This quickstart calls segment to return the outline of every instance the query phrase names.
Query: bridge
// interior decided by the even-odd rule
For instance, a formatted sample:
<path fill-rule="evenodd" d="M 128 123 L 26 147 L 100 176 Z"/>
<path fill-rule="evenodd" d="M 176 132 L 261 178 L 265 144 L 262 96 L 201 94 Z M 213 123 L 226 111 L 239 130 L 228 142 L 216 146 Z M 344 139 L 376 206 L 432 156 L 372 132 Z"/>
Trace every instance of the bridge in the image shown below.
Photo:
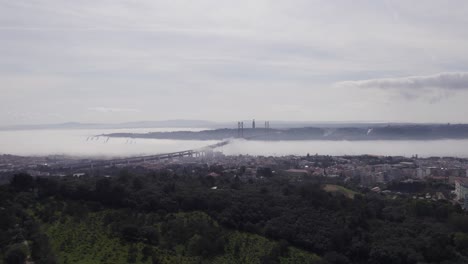
<path fill-rule="evenodd" d="M 174 158 L 179 157 L 200 157 L 205 156 L 207 152 L 210 152 L 215 149 L 226 145 L 232 142 L 229 140 L 223 140 L 223 141 L 197 149 L 174 152 L 144 156 L 131 157 L 106 160 L 101 160 L 89 161 L 72 164 L 62 165 L 57 167 L 64 169 L 91 169 L 101 167 L 121 165 L 127 165 L 141 163 L 145 162 L 162 160 Z"/>
<path fill-rule="evenodd" d="M 197 149 L 187 150 L 175 152 L 143 156 L 113 159 L 107 160 L 95 160 L 64 165 L 59 165 L 55 168 L 66 169 L 76 169 L 74 170 L 83 169 L 91 169 L 101 167 L 121 165 L 125 165 L 136 164 L 145 162 L 162 160 L 180 157 L 190 157 L 197 156 L 195 157 L 205 156 L 207 152 L 211 152 L 212 150 L 226 145 L 231 143 L 231 139 L 227 139 L 220 142 Z M 270 128 L 269 121 L 265 121 L 265 129 L 264 133 L 260 133 L 249 137 L 244 137 L 243 129 L 244 130 L 243 122 L 238 122 L 238 138 L 248 139 L 252 139 L 263 136 L 267 135 Z M 255 128 L 255 121 L 253 121 L 253 128 Z"/>

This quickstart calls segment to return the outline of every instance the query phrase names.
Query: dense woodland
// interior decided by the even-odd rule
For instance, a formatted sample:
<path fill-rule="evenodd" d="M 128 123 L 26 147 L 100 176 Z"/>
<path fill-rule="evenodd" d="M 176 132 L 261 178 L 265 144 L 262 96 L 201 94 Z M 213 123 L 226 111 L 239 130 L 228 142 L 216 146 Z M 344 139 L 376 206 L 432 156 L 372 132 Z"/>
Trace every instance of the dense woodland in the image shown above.
<path fill-rule="evenodd" d="M 108 176 L 35 178 L 23 173 L 14 175 L 10 184 L 0 186 L 0 263 L 23 263 L 27 259 L 40 263 L 341 263 L 373 263 L 377 264 L 420 263 L 468 263 L 468 217 L 460 208 L 447 201 L 413 200 L 409 198 L 391 198 L 363 190 L 351 198 L 339 192 L 325 192 L 323 186 L 327 180 L 323 178 L 295 179 L 266 173 L 264 179 L 245 181 L 229 176 L 215 177 L 180 173 L 176 174 L 169 170 L 149 171 L 123 170 Z"/>

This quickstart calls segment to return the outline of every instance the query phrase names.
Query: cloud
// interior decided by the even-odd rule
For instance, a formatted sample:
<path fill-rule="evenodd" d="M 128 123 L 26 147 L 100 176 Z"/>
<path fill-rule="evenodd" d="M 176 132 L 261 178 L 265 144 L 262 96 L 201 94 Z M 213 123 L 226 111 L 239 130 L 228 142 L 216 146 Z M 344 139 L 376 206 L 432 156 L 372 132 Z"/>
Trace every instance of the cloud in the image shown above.
<path fill-rule="evenodd" d="M 335 86 L 339 87 L 372 88 L 387 90 L 394 90 L 407 99 L 414 99 L 423 97 L 427 98 L 431 102 L 435 102 L 447 97 L 455 91 L 468 90 L 468 72 L 444 72 L 439 74 L 420 76 L 412 76 L 397 78 L 386 78 L 352 81 L 347 81 L 335 83 Z"/>
<path fill-rule="evenodd" d="M 121 108 L 100 107 L 90 107 L 92 108 L 88 108 L 88 110 L 97 112 L 102 113 L 138 113 L 142 111 L 138 109 Z"/>
<path fill-rule="evenodd" d="M 400 78 L 388 78 L 374 79 L 355 81 L 346 81 L 337 83 L 338 86 L 368 88 L 391 89 L 434 89 L 432 88 L 440 89 L 459 90 L 468 89 L 468 72 L 446 72 L 433 75 L 419 76 L 412 76 Z"/>
<path fill-rule="evenodd" d="M 136 120 L 192 118 L 218 120 L 235 120 L 253 116 L 264 119 L 288 119 L 353 120 L 365 118 L 371 120 L 442 120 L 468 120 L 458 109 L 466 109 L 467 93 L 452 97 L 436 107 L 428 104 L 408 104 L 408 100 L 419 100 L 427 94 L 437 99 L 458 89 L 386 89 L 334 89 L 331 85 L 340 80 L 363 80 L 396 74 L 400 76 L 442 72 L 468 71 L 468 36 L 466 32 L 468 0 L 448 3 L 434 0 L 424 1 L 424 8 L 403 0 L 381 1 L 338 1 L 314 0 L 270 1 L 183 0 L 179 1 L 156 0 L 80 1 L 40 0 L 0 1 L 0 114 L 0 123 L 15 123 L 21 120 L 8 117 L 2 109 L 20 112 L 62 113 L 63 117 L 38 117 L 36 122 L 48 123 L 73 121 L 86 122 L 123 122 Z M 391 114 L 379 107 L 389 102 L 407 115 Z M 389 93 L 398 95 L 389 99 Z"/>

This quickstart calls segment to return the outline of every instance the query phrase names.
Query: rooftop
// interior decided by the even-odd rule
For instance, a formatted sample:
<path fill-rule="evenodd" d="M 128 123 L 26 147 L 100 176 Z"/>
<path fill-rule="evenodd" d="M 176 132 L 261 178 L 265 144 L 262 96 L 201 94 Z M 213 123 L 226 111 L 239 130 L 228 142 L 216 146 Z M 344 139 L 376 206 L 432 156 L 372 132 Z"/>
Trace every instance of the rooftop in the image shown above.
<path fill-rule="evenodd" d="M 463 186 L 467 188 L 468 188 L 468 178 L 457 178 L 456 180 L 455 178 L 455 183 L 458 183 Z"/>

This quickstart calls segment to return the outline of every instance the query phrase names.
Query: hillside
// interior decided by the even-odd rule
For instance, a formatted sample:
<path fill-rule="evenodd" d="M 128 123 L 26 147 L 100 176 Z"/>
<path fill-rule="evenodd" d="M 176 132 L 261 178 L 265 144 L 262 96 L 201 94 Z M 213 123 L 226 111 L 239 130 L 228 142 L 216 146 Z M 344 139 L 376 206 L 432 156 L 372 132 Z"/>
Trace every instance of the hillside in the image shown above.
<path fill-rule="evenodd" d="M 169 170 L 159 170 L 133 175 L 130 171 L 106 172 L 110 177 L 87 177 L 33 178 L 26 174 L 15 174 L 10 185 L 0 186 L 0 259 L 7 263 L 23 263 L 25 259 L 40 263 L 80 263 L 84 264 L 103 263 L 225 263 L 286 264 L 299 263 L 322 264 L 346 264 L 350 263 L 391 264 L 442 263 L 449 264 L 468 263 L 468 216 L 460 208 L 446 201 L 416 200 L 405 198 L 392 199 L 364 190 L 355 190 L 353 186 L 342 186 L 330 179 L 318 177 L 299 180 L 280 175 L 271 175 L 260 180 L 243 182 L 228 175 L 214 177 L 197 174 L 196 167 L 192 173 L 175 174 Z"/>
<path fill-rule="evenodd" d="M 397 125 L 358 127 L 312 127 L 281 129 L 247 128 L 243 130 L 243 138 L 254 140 L 354 140 L 426 140 L 449 139 L 468 139 L 468 125 L 459 124 L 461 125 Z M 119 133 L 105 134 L 101 136 L 116 137 L 143 138 L 185 140 L 219 140 L 239 137 L 239 131 L 236 129 L 214 129 L 216 130 L 192 131 L 158 132 L 144 133 Z"/>

